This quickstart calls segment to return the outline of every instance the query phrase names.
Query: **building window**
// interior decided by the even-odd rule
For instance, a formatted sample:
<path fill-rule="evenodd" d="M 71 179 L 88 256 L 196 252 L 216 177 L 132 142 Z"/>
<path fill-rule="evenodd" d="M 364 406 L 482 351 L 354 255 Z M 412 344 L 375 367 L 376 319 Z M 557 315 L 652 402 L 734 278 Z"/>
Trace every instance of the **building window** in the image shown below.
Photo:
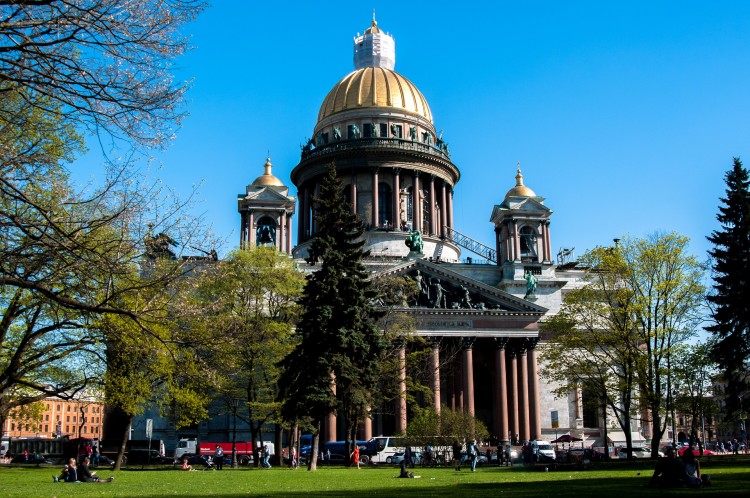
<path fill-rule="evenodd" d="M 412 187 L 408 187 L 405 191 L 404 198 L 405 203 L 406 223 L 410 229 L 414 221 L 413 216 Z"/>
<path fill-rule="evenodd" d="M 380 182 L 378 186 L 378 226 L 383 227 L 392 226 L 394 222 L 392 215 L 392 190 L 389 184 Z"/>
<path fill-rule="evenodd" d="M 49 432 L 49 425 L 45 424 L 44 429 L 45 432 Z"/>
<path fill-rule="evenodd" d="M 399 139 L 403 137 L 403 132 L 402 125 L 392 124 L 391 125 L 391 136 L 395 138 L 399 138 Z"/>
<path fill-rule="evenodd" d="M 388 138 L 388 125 L 385 123 L 381 123 L 379 124 L 380 130 L 380 137 Z"/>

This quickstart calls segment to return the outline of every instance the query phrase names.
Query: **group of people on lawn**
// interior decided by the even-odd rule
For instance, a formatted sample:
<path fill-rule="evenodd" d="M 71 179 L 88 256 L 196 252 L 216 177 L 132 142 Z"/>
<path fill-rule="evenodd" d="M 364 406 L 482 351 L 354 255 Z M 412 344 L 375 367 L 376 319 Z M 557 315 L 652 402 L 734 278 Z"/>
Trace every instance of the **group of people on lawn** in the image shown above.
<path fill-rule="evenodd" d="M 90 464 L 90 458 L 86 455 L 82 460 L 80 465 L 77 465 L 75 458 L 70 458 L 68 464 L 64 466 L 60 476 L 53 476 L 53 482 L 67 482 L 71 483 L 80 482 L 90 482 L 105 483 L 114 481 L 114 476 L 104 479 L 99 478 L 96 471 L 91 472 L 89 468 Z"/>
<path fill-rule="evenodd" d="M 701 473 L 700 465 L 694 454 L 692 448 L 686 448 L 679 459 L 673 447 L 667 448 L 665 457 L 658 459 L 656 468 L 649 484 L 652 487 L 664 488 L 681 487 L 698 488 L 711 485 L 711 481 L 710 476 Z"/>

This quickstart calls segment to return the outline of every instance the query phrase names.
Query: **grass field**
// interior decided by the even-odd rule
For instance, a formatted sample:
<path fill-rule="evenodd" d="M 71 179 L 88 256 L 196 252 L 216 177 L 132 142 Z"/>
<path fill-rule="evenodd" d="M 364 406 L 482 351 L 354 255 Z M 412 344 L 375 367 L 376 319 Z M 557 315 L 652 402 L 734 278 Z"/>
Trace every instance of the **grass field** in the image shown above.
<path fill-rule="evenodd" d="M 119 471 L 113 483 L 52 483 L 52 475 L 60 472 L 57 467 L 40 468 L 0 467 L 0 497 L 89 497 L 93 496 L 148 497 L 174 496 L 191 497 L 213 496 L 218 497 L 243 496 L 291 497 L 374 496 L 436 496 L 440 497 L 505 496 L 559 498 L 565 497 L 598 496 L 609 498 L 637 498 L 653 496 L 750 496 L 750 457 L 724 457 L 702 462 L 704 473 L 712 474 L 713 486 L 702 489 L 655 490 L 645 487 L 653 468 L 650 462 L 619 462 L 597 466 L 584 470 L 576 469 L 548 471 L 517 466 L 511 468 L 483 467 L 472 473 L 465 469 L 457 472 L 449 468 L 413 469 L 420 479 L 397 479 L 398 469 L 394 467 L 370 467 L 361 469 L 337 467 L 323 468 L 313 473 L 301 469 L 293 471 L 285 468 L 187 472 L 175 469 Z M 100 470 L 101 477 L 108 477 L 112 472 Z"/>

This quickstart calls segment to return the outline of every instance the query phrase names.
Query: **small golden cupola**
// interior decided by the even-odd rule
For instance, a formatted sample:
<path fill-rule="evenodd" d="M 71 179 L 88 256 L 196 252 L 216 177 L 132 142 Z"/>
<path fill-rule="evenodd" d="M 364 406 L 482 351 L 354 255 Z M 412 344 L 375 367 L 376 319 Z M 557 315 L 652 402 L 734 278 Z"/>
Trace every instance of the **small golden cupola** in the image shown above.
<path fill-rule="evenodd" d="M 505 196 L 505 200 L 509 197 L 537 197 L 535 192 L 531 189 L 523 184 L 523 177 L 520 166 L 517 170 L 516 181 L 516 185 L 507 192 Z"/>
<path fill-rule="evenodd" d="M 272 164 L 270 158 L 271 157 L 267 157 L 264 166 L 264 173 L 253 181 L 252 184 L 254 186 L 275 186 L 279 187 L 284 186 L 283 182 L 272 174 Z"/>

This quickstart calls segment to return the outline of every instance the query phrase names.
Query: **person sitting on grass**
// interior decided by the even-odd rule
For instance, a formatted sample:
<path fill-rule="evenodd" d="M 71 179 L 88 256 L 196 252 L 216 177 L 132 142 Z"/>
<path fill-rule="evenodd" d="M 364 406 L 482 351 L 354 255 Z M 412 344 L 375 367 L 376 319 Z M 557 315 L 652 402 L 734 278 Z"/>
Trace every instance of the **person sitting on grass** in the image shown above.
<path fill-rule="evenodd" d="M 182 470 L 187 471 L 194 471 L 197 469 L 195 469 L 190 465 L 189 465 L 187 457 L 186 457 L 182 459 Z"/>
<path fill-rule="evenodd" d="M 415 475 L 411 472 L 407 471 L 406 465 L 407 465 L 406 459 L 402 459 L 400 466 L 401 472 L 400 470 L 400 475 L 395 477 L 402 478 L 421 478 L 421 476 Z"/>
<path fill-rule="evenodd" d="M 677 459 L 674 448 L 668 447 L 664 458 L 659 458 L 653 475 L 649 484 L 650 487 L 665 488 L 682 487 L 685 483 L 686 475 L 685 469 L 681 462 Z"/>
<path fill-rule="evenodd" d="M 76 458 L 70 458 L 69 463 L 65 465 L 59 477 L 53 475 L 53 482 L 77 482 Z"/>
<path fill-rule="evenodd" d="M 100 483 L 111 482 L 114 480 L 114 476 L 112 476 L 107 479 L 100 479 L 96 474 L 96 472 L 91 473 L 89 469 L 90 461 L 89 457 L 84 457 L 83 462 L 77 470 L 77 476 L 79 481 L 84 482 L 95 482 Z"/>
<path fill-rule="evenodd" d="M 700 464 L 694 455 L 692 447 L 688 447 L 682 454 L 682 463 L 684 467 L 686 475 L 686 483 L 688 487 L 695 488 L 706 486 L 710 486 L 711 484 L 710 476 L 701 473 Z"/>

